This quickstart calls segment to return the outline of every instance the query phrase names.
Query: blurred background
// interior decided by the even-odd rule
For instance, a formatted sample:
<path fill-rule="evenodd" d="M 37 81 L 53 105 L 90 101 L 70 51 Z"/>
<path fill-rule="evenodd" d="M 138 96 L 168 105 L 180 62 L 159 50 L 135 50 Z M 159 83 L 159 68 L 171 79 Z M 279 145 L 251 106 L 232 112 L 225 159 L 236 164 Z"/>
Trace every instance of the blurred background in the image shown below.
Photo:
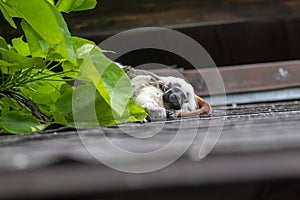
<path fill-rule="evenodd" d="M 290 60 L 300 58 L 300 17 L 300 1 L 296 0 L 223 0 L 219 1 L 207 0 L 160 0 L 111 0 L 107 1 L 99 1 L 96 9 L 80 13 L 73 13 L 66 15 L 66 19 L 73 34 L 88 38 L 96 42 L 100 42 L 112 35 L 122 31 L 138 27 L 153 26 L 172 28 L 186 34 L 196 40 L 206 49 L 218 66 L 223 66 L 254 63 L 276 61 Z M 154 59 L 168 65 L 175 65 L 189 67 L 188 63 L 186 63 L 178 57 L 173 57 L 166 52 L 140 51 L 119 60 L 132 65 L 137 65 Z"/>

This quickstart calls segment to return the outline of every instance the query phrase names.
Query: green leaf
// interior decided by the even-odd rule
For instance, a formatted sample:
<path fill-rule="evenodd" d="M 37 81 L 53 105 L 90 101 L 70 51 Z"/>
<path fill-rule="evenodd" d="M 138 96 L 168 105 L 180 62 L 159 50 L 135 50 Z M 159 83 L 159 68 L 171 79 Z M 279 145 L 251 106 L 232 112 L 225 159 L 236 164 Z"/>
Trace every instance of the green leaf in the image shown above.
<path fill-rule="evenodd" d="M 108 104 L 110 104 L 110 98 L 109 93 L 105 87 L 103 80 L 101 79 L 101 75 L 97 68 L 94 64 L 92 58 L 89 56 L 87 56 L 83 61 L 81 65 L 80 66 L 80 70 L 78 75 L 79 80 L 86 82 L 91 82 L 97 89 L 101 95 Z"/>
<path fill-rule="evenodd" d="M 17 27 L 12 18 L 13 17 L 15 16 L 15 12 L 8 6 L 2 1 L 0 1 L 0 9 L 3 15 L 6 20 L 12 27 L 16 29 Z"/>
<path fill-rule="evenodd" d="M 75 125 L 74 118 L 78 127 L 89 127 L 103 125 L 111 125 L 119 123 L 130 122 L 142 121 L 147 115 L 143 108 L 139 107 L 132 99 L 129 100 L 129 104 L 125 106 L 126 110 L 123 115 L 119 115 L 112 110 L 110 106 L 101 96 L 94 86 L 90 85 L 80 85 L 79 87 L 75 88 L 73 92 L 71 91 L 66 92 L 56 103 L 56 108 L 58 113 L 61 113 L 57 117 L 65 116 L 65 120 L 69 123 L 65 125 Z M 62 119 L 56 119 L 57 121 Z"/>
<path fill-rule="evenodd" d="M 8 66 L 14 67 L 12 66 L 17 66 L 20 64 L 18 63 L 9 63 L 3 60 L 0 60 L 0 66 L 5 67 L 10 67 Z"/>
<path fill-rule="evenodd" d="M 37 75 L 34 77 L 38 79 L 41 78 L 43 79 L 36 81 L 27 83 L 24 87 L 20 88 L 23 95 L 29 98 L 38 106 L 42 113 L 48 116 L 49 116 L 53 115 L 56 110 L 55 109 L 55 105 L 56 101 L 60 98 L 62 94 L 68 91 L 72 91 L 72 86 L 68 85 L 63 79 L 57 76 L 54 76 L 56 74 L 53 72 L 49 72 L 51 71 L 44 70 L 44 74 Z M 52 76 L 47 78 L 42 78 L 43 76 L 47 76 L 47 74 L 50 75 L 54 75 Z M 47 80 L 50 79 L 52 80 Z"/>
<path fill-rule="evenodd" d="M 0 127 L 5 130 L 4 131 L 15 134 L 19 134 L 30 133 L 43 130 L 44 128 L 48 126 L 48 124 L 42 124 L 34 117 L 29 113 L 27 113 L 16 111 L 12 111 L 4 115 L 0 118 Z"/>
<path fill-rule="evenodd" d="M 129 117 L 130 115 L 130 119 L 126 120 L 129 121 L 135 122 L 138 121 L 142 121 L 146 118 L 148 114 L 145 112 L 144 108 L 143 108 L 134 102 L 135 101 L 131 98 L 129 102 L 128 115 Z"/>
<path fill-rule="evenodd" d="M 105 56 L 100 48 L 96 46 L 86 57 L 83 61 L 80 67 L 79 75 L 79 79 L 83 81 L 92 82 L 97 89 L 97 90 L 106 102 L 107 104 L 111 106 L 114 111 L 120 116 L 124 113 L 127 104 L 132 96 L 133 92 L 130 81 L 127 76 L 122 69 L 121 69 L 113 62 L 107 58 Z"/>
<path fill-rule="evenodd" d="M 56 110 L 55 110 L 53 114 L 54 123 L 67 126 L 70 125 L 70 121 L 69 123 L 66 119 L 66 116 L 64 115 L 60 112 Z"/>
<path fill-rule="evenodd" d="M 54 104 L 57 99 L 61 96 L 59 92 L 55 88 L 51 87 L 39 87 L 34 94 L 31 95 L 31 97 L 34 102 L 38 104 L 42 104 L 47 105 Z M 44 88 L 49 88 L 49 90 L 44 90 Z M 46 86 L 45 84 L 44 86 Z"/>
<path fill-rule="evenodd" d="M 60 12 L 64 12 L 68 13 L 72 11 L 81 11 L 91 9 L 95 7 L 97 3 L 97 1 L 95 0 L 67 0 L 69 1 L 63 0 L 59 0 L 56 5 L 56 6 Z"/>
<path fill-rule="evenodd" d="M 83 45 L 79 48 L 76 50 L 76 55 L 78 59 L 83 59 L 87 57 L 96 46 L 91 44 L 85 44 Z"/>
<path fill-rule="evenodd" d="M 95 46 L 97 45 L 93 42 L 89 40 L 82 38 L 74 36 L 71 37 L 71 38 L 75 53 L 80 47 L 82 47 L 83 45 L 90 44 L 92 45 Z"/>
<path fill-rule="evenodd" d="M 96 4 L 97 4 L 97 0 L 86 0 L 81 4 L 82 5 L 73 10 L 76 11 L 81 11 L 95 8 Z"/>
<path fill-rule="evenodd" d="M 53 0 L 46 0 L 53 5 L 55 5 L 55 1 Z"/>
<path fill-rule="evenodd" d="M 86 39 L 77 37 L 72 37 L 72 42 L 74 49 L 74 50 L 76 53 L 77 58 L 78 62 L 78 65 L 75 65 L 67 61 L 62 62 L 62 66 L 66 76 L 74 79 L 77 77 L 77 73 L 79 70 L 79 66 L 81 65 L 82 61 L 86 56 L 86 55 L 90 53 L 90 52 L 96 45 L 95 43 Z M 71 71 L 73 72 L 68 72 Z"/>
<path fill-rule="evenodd" d="M 0 103 L 1 111 L 1 115 L 5 115 L 9 112 L 15 110 L 20 110 L 19 104 L 17 104 L 17 102 L 8 97 L 3 97 L 2 99 L 1 97 Z"/>
<path fill-rule="evenodd" d="M 12 50 L 13 49 L 8 50 L 1 48 L 0 49 L 0 59 L 1 59 L 6 62 L 12 64 L 7 66 L 13 66 L 14 69 L 22 69 L 34 67 L 39 68 L 45 68 L 45 63 L 42 58 L 28 58 Z M 19 65 L 14 65 L 17 63 Z M 3 62 L 2 63 L 3 65 Z"/>
<path fill-rule="evenodd" d="M 27 56 L 31 55 L 28 43 L 24 42 L 23 40 L 23 36 L 21 37 L 12 39 L 13 48 L 21 55 L 23 56 Z"/>
<path fill-rule="evenodd" d="M 24 0 L 10 0 L 5 2 L 6 5 L 12 7 L 19 17 L 25 20 L 32 29 L 58 53 L 64 58 L 75 64 L 76 64 L 76 59 L 72 44 L 70 37 L 70 33 L 64 20 L 61 14 L 53 5 L 46 1 L 42 0 L 32 0 L 24 2 Z M 28 35 L 26 33 L 26 38 Z"/>
<path fill-rule="evenodd" d="M 62 95 L 67 92 L 72 91 L 73 91 L 73 86 L 69 85 L 71 84 L 64 83 L 66 84 L 61 85 L 60 90 L 61 95 Z"/>
<path fill-rule="evenodd" d="M 96 120 L 92 120 L 92 115 L 94 114 L 90 111 L 95 102 L 95 98 L 92 98 L 93 93 L 91 93 L 91 88 L 86 85 L 82 85 L 74 89 L 74 91 L 70 91 L 66 92 L 56 103 L 56 107 L 57 111 L 61 113 L 64 117 L 65 115 L 65 120 L 68 121 L 69 125 L 74 125 L 74 121 L 73 114 L 74 112 L 77 117 L 77 113 L 81 110 L 86 111 L 86 112 L 83 117 L 80 121 L 86 121 L 84 122 L 92 121 L 97 124 L 98 124 Z M 72 102 L 73 92 L 74 92 L 75 100 L 74 104 L 75 109 L 73 110 Z"/>
<path fill-rule="evenodd" d="M 110 111 L 110 113 L 114 113 L 113 119 L 107 116 L 107 119 L 102 119 L 102 121 L 106 121 L 110 123 L 124 122 L 124 116 L 129 121 L 139 121 L 147 116 L 144 109 L 135 104 L 132 100 L 132 96 L 133 92 L 132 88 L 131 83 L 124 71 L 118 67 L 115 63 L 105 57 L 100 48 L 96 47 L 89 53 L 89 55 L 82 63 L 80 70 L 80 75 L 86 78 L 82 80 L 84 81 L 90 80 L 97 89 L 97 90 L 105 102 L 105 105 L 101 105 L 103 109 L 106 105 Z M 137 118 L 133 118 L 129 119 L 130 115 L 132 117 L 136 114 Z"/>
<path fill-rule="evenodd" d="M 57 9 L 61 12 L 65 12 L 68 13 L 72 11 L 78 7 L 82 6 L 80 5 L 86 0 L 67 0 L 69 1 L 63 0 L 59 0 L 56 4 Z"/>
<path fill-rule="evenodd" d="M 2 48 L 8 50 L 8 46 L 6 40 L 2 37 L 0 35 L 0 48 Z"/>
<path fill-rule="evenodd" d="M 120 116 L 114 114 L 110 106 L 104 100 L 99 94 L 99 93 L 94 86 L 86 85 L 82 85 L 74 89 L 72 107 L 73 113 L 77 123 L 77 125 L 91 126 L 108 125 L 117 124 L 116 120 L 120 119 Z"/>
<path fill-rule="evenodd" d="M 21 21 L 21 26 L 25 34 L 30 50 L 31 53 L 33 57 L 40 57 L 44 58 L 46 55 L 46 51 L 51 47 L 36 31 L 24 20 Z"/>
<path fill-rule="evenodd" d="M 77 73 L 79 69 L 78 70 L 78 66 L 74 65 L 71 63 L 67 61 L 65 62 L 63 62 L 62 65 L 63 71 L 65 72 L 65 76 L 70 78 L 75 79 L 77 77 Z"/>
<path fill-rule="evenodd" d="M 23 88 L 21 88 L 22 93 L 31 98 L 32 101 L 37 104 L 41 104 L 48 105 L 55 104 L 56 100 L 61 97 L 61 93 L 60 90 L 62 86 L 66 84 L 63 80 L 63 79 L 57 76 L 55 76 L 55 74 L 56 73 L 45 70 L 44 69 L 44 73 L 39 75 L 36 75 L 35 78 L 42 78 L 42 80 L 27 83 Z M 43 77 L 48 75 L 52 75 L 53 76 L 47 78 L 43 78 Z M 51 79 L 52 80 L 47 80 L 47 79 Z"/>
<path fill-rule="evenodd" d="M 71 35 L 69 31 L 66 23 L 62 15 L 54 6 L 50 5 L 50 7 L 52 10 L 59 25 L 59 28 L 62 34 L 63 34 L 64 42 L 63 44 L 59 44 L 59 46 L 55 49 L 57 49 L 59 54 L 60 54 L 65 58 L 72 63 L 76 65 L 77 63 L 76 56 L 73 47 L 71 37 Z"/>

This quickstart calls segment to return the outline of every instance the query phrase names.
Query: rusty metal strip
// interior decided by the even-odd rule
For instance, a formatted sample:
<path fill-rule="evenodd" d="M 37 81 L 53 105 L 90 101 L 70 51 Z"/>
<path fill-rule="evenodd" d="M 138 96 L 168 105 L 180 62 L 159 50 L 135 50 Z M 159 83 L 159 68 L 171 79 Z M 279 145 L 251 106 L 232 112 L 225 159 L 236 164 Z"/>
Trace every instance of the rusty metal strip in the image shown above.
<path fill-rule="evenodd" d="M 226 67 L 220 67 L 219 70 L 224 82 L 225 88 L 227 94 L 236 93 L 243 93 L 248 92 L 270 90 L 286 88 L 295 87 L 300 86 L 300 62 L 298 59 L 297 61 L 275 62 L 271 63 L 257 64 L 245 65 Z M 185 70 L 183 74 L 187 79 L 195 88 L 197 94 L 202 95 L 209 95 L 208 91 L 206 86 L 204 86 L 199 84 L 204 83 L 203 79 L 199 76 L 199 72 L 202 76 L 214 78 L 214 70 L 207 68 L 206 69 L 194 70 Z"/>
<path fill-rule="evenodd" d="M 259 92 L 300 87 L 300 60 L 293 61 L 277 62 L 255 64 L 234 66 L 223 67 L 219 67 L 218 69 L 223 79 L 224 84 L 227 95 L 232 94 L 236 94 L 254 92 Z M 203 96 L 218 95 L 218 93 L 213 93 L 208 91 L 206 84 L 203 78 L 204 77 L 211 80 L 216 80 L 216 70 L 213 68 L 206 68 L 191 70 L 184 70 L 181 68 L 177 70 L 169 68 L 167 69 L 156 69 L 151 71 L 159 75 L 164 76 L 172 76 L 184 78 L 190 83 L 192 84 L 194 88 L 197 95 Z M 278 97 L 274 97 L 275 99 Z"/>
<path fill-rule="evenodd" d="M 279 89 L 285 88 L 296 87 L 300 86 L 300 59 L 295 61 L 275 62 L 270 63 L 256 64 L 233 66 L 223 67 L 219 67 L 218 69 L 223 79 L 224 84 L 227 94 L 238 93 L 254 92 L 259 91 Z M 150 70 L 155 73 L 162 76 L 170 76 L 185 77 L 194 87 L 197 94 L 205 96 L 210 95 L 207 88 L 204 80 L 201 76 L 214 80 L 216 77 L 216 70 L 211 68 L 204 68 L 206 69 L 191 70 L 187 70 L 174 72 L 175 70 L 166 69 L 154 70 Z"/>

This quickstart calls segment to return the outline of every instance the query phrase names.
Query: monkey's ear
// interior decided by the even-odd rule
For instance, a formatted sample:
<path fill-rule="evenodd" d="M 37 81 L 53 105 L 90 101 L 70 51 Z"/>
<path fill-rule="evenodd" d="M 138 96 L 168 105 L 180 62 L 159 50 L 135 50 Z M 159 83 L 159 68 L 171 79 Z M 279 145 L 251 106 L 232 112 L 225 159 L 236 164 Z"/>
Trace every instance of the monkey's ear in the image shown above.
<path fill-rule="evenodd" d="M 150 84 L 160 89 L 164 92 L 165 90 L 165 85 L 163 81 L 158 81 L 160 80 L 153 82 L 150 83 Z"/>
<path fill-rule="evenodd" d="M 148 81 L 148 84 L 162 90 L 163 92 L 164 90 L 163 91 L 164 87 L 162 83 L 154 81 L 150 81 L 149 83 Z"/>
<path fill-rule="evenodd" d="M 159 85 L 160 88 L 164 93 L 165 89 L 165 85 L 161 83 Z"/>
<path fill-rule="evenodd" d="M 195 94 L 195 99 L 199 106 L 199 109 L 193 111 L 187 112 L 182 112 L 178 113 L 178 116 L 181 117 L 187 117 L 191 116 L 206 115 L 204 114 L 208 115 L 211 114 L 212 110 L 211 105 L 206 101 L 200 97 Z"/>

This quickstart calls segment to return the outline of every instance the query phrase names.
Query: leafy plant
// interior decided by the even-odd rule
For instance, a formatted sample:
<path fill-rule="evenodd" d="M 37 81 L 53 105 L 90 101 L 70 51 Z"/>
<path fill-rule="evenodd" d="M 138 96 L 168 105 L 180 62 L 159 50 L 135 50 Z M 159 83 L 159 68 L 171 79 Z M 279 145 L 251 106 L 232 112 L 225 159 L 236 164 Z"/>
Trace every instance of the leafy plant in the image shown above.
<path fill-rule="evenodd" d="M 25 36 L 13 39 L 10 45 L 0 36 L 0 132 L 6 132 L 16 134 L 28 133 L 42 130 L 52 124 L 75 126 L 75 120 L 77 126 L 85 126 L 109 125 L 126 122 L 133 122 L 143 120 L 146 116 L 146 112 L 132 100 L 132 90 L 128 76 L 113 62 L 105 57 L 102 50 L 91 41 L 78 37 L 71 36 L 61 12 L 79 11 L 93 8 L 96 4 L 96 0 L 60 0 L 55 3 L 53 0 L 32 0 L 28 1 L 20 0 L 0 0 L 0 9 L 4 17 L 12 27 L 17 28 L 14 18 L 21 18 L 20 26 Z M 76 88 L 67 82 L 80 79 L 81 85 Z M 86 113 L 95 109 L 96 121 Z"/>

